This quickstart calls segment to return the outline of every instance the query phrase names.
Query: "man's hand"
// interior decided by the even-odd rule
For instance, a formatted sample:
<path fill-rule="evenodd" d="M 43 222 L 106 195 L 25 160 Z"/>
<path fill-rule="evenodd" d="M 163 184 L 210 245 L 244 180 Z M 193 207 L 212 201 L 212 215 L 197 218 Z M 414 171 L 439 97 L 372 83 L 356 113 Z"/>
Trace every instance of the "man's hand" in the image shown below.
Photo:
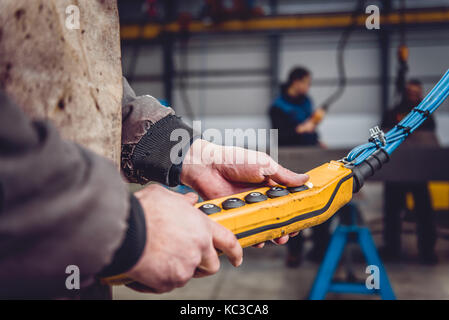
<path fill-rule="evenodd" d="M 208 218 L 204 213 L 192 206 L 199 200 L 194 193 L 183 195 L 172 192 L 158 185 L 151 185 L 135 193 L 144 210 L 147 224 L 147 242 L 143 254 L 139 261 L 126 275 L 133 279 L 138 283 L 129 286 L 139 291 L 161 293 L 170 291 L 175 288 L 184 286 L 192 277 L 200 277 L 214 274 L 219 270 L 220 264 L 216 249 L 220 250 L 227 255 L 232 264 L 237 267 L 242 263 L 242 249 L 232 232 Z"/>
<path fill-rule="evenodd" d="M 271 186 L 278 184 L 289 186 L 298 186 L 303 184 L 308 180 L 308 176 L 304 174 L 297 174 L 279 165 L 269 156 L 265 153 L 255 151 L 241 148 L 220 146 L 198 139 L 192 145 L 184 160 L 181 177 L 181 181 L 194 189 L 205 199 L 217 198 L 242 192 L 266 185 Z M 285 244 L 288 240 L 288 235 L 274 241 L 279 244 Z"/>

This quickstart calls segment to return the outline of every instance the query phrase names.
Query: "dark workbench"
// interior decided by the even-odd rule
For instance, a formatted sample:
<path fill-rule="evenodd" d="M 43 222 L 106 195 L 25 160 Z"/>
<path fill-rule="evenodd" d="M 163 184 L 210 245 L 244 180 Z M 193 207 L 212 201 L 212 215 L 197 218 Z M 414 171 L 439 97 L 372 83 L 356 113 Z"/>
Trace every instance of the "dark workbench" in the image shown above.
<path fill-rule="evenodd" d="M 422 181 L 449 181 L 449 148 L 417 147 L 410 147 L 402 146 L 393 153 L 390 162 L 386 164 L 382 170 L 378 172 L 367 181 L 399 181 L 403 182 Z M 281 147 L 279 151 L 278 159 L 280 164 L 296 172 L 305 172 L 311 169 L 331 160 L 338 160 L 343 158 L 351 150 L 347 149 L 325 149 L 314 147 Z"/>

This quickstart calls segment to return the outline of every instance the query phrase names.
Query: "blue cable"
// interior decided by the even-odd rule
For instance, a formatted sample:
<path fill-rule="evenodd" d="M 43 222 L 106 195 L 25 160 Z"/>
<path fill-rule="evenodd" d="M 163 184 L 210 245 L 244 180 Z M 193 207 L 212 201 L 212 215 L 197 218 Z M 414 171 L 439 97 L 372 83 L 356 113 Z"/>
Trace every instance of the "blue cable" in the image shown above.
<path fill-rule="evenodd" d="M 379 137 L 370 139 L 370 142 L 357 146 L 350 151 L 344 160 L 354 165 L 360 164 L 378 149 L 383 148 L 389 155 L 412 133 L 426 120 L 428 116 L 434 112 L 444 101 L 449 95 L 449 69 L 430 92 L 426 96 L 417 107 L 416 107 L 406 116 L 392 129 L 384 135 L 385 141 L 381 141 Z"/>
<path fill-rule="evenodd" d="M 415 130 L 415 129 L 428 117 L 418 111 L 414 110 L 406 117 L 393 129 L 386 135 L 387 143 L 384 149 L 391 153 L 405 139 L 407 135 Z M 447 96 L 448 92 L 448 72 L 446 74 L 433 90 L 431 91 L 416 109 L 424 111 L 429 110 L 429 114 L 437 108 Z M 348 156 L 348 160 L 355 161 L 355 165 L 363 161 L 377 149 L 377 145 L 374 143 L 369 143 L 355 148 Z M 408 132 L 405 132 L 405 128 L 410 128 Z M 402 125 L 402 129 L 398 128 Z M 425 104 L 430 103 L 429 106 Z"/>

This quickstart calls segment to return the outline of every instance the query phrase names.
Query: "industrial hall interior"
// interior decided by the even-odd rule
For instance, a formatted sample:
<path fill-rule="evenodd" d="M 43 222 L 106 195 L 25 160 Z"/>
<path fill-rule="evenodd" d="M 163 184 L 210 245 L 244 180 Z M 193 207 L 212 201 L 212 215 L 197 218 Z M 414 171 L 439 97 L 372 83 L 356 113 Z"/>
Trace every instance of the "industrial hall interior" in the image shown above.
<path fill-rule="evenodd" d="M 449 0 L 48 0 L 0 0 L 0 299 L 35 299 L 196 300 L 449 300 L 449 98 Z"/>
<path fill-rule="evenodd" d="M 352 147 L 368 141 L 370 127 L 392 126 L 399 113 L 415 107 L 448 69 L 449 39 L 449 3 L 445 1 L 325 1 L 294 0 L 250 1 L 195 1 L 189 0 L 149 6 L 142 1 L 121 1 L 119 5 L 122 27 L 122 45 L 124 74 L 136 90 L 168 101 L 177 113 L 190 120 L 202 120 L 203 130 L 210 128 L 225 129 L 278 128 L 280 138 L 285 124 L 271 112 L 295 68 L 304 69 L 310 79 L 310 90 L 305 93 L 317 110 L 328 102 L 328 111 L 315 130 L 319 138 L 312 142 L 279 142 L 279 162 L 291 169 L 305 172 L 329 160 L 343 158 Z M 356 211 L 356 226 L 368 229 L 388 276 L 394 295 L 400 299 L 447 299 L 449 295 L 449 223 L 448 147 L 449 143 L 449 106 L 447 102 L 435 113 L 432 127 L 428 125 L 430 140 L 419 146 L 412 146 L 385 168 L 389 172 L 378 172 L 350 202 Z M 353 221 L 337 215 L 321 230 L 305 229 L 296 244 L 282 246 L 268 245 L 263 249 L 251 248 L 247 249 L 245 263 L 237 271 L 224 262 L 222 271 L 209 279 L 195 279 L 185 287 L 161 296 L 138 295 L 124 287 L 114 288 L 114 297 L 120 299 L 308 299 L 324 261 L 324 256 L 333 254 L 329 249 L 329 242 L 339 225 L 352 225 Z M 334 274 L 322 275 L 330 284 L 319 294 L 321 299 L 377 299 L 380 295 L 364 295 L 350 285 L 364 283 L 368 275 L 366 258 L 357 240 L 348 243 L 334 263 Z M 381 16 L 379 29 L 368 29 L 365 24 L 367 18 L 366 7 L 371 4 L 378 6 Z M 415 197 L 423 197 L 427 191 L 429 199 L 419 218 Z M 424 241 L 435 241 L 420 258 L 418 236 Z M 419 224 L 428 225 L 432 219 L 434 225 L 420 234 Z M 408 186 L 415 183 L 422 190 L 415 194 Z M 332 289 L 333 282 L 349 284 Z"/>

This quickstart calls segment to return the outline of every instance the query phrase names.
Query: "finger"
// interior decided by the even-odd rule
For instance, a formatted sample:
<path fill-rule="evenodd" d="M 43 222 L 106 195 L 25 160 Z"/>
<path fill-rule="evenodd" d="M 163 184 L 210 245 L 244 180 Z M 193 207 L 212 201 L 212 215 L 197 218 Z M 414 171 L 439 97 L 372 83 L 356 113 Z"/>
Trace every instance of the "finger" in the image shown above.
<path fill-rule="evenodd" d="M 243 251 L 241 246 L 237 240 L 234 234 L 229 230 L 215 222 L 210 220 L 212 230 L 213 240 L 214 247 L 219 250 L 226 254 L 229 260 L 235 267 L 239 266 L 242 262 L 243 258 Z"/>
<path fill-rule="evenodd" d="M 211 275 L 217 273 L 220 267 L 220 264 L 217 252 L 213 246 L 212 247 L 212 243 L 209 248 L 204 252 L 202 260 L 200 264 L 197 268 L 195 272 L 194 277 L 203 277 Z"/>
<path fill-rule="evenodd" d="M 260 243 L 252 246 L 255 248 L 259 248 L 259 249 L 264 247 L 265 246 L 265 242 L 261 242 L 263 243 Z"/>
<path fill-rule="evenodd" d="M 284 236 L 283 236 L 279 238 L 272 240 L 272 242 L 278 245 L 282 245 L 288 242 L 289 238 L 289 237 L 290 236 L 286 235 Z"/>
<path fill-rule="evenodd" d="M 190 192 L 182 195 L 187 201 L 193 205 L 197 203 L 198 201 L 198 195 L 196 193 Z"/>
<path fill-rule="evenodd" d="M 297 236 L 299 234 L 299 230 L 298 232 L 294 232 L 289 234 L 290 239 L 291 238 Z"/>
<path fill-rule="evenodd" d="M 279 184 L 286 186 L 298 186 L 302 185 L 308 181 L 309 177 L 308 175 L 304 174 L 298 174 L 283 167 L 279 165 L 277 169 L 273 174 L 269 176 L 272 180 Z"/>
<path fill-rule="evenodd" d="M 279 184 L 270 178 L 269 178 L 265 181 L 268 181 L 265 183 L 267 184 L 265 185 L 270 187 L 278 185 Z"/>

